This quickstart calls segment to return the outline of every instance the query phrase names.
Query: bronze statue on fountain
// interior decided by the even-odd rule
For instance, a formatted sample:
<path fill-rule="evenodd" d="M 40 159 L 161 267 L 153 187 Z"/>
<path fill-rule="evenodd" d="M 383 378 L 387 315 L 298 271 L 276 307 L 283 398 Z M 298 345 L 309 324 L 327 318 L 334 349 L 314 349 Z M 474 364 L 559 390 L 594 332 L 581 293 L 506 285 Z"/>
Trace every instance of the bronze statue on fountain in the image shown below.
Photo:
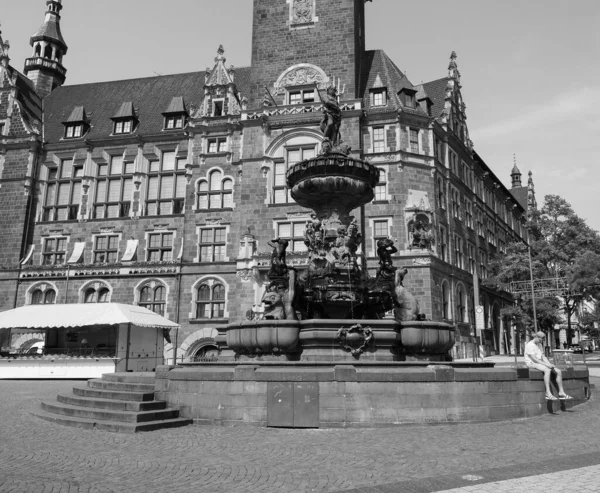
<path fill-rule="evenodd" d="M 352 358 L 371 357 L 393 360 L 402 359 L 405 352 L 421 353 L 423 357 L 439 358 L 451 348 L 454 342 L 452 326 L 425 321 L 415 297 L 404 288 L 403 280 L 408 271 L 405 267 L 399 270 L 393 264 L 393 255 L 398 251 L 391 239 L 380 239 L 377 244 L 379 267 L 374 278 L 369 275 L 362 254 L 358 253 L 363 240 L 357 221 L 350 212 L 372 201 L 379 178 L 379 169 L 370 163 L 350 156 L 350 146 L 342 144 L 340 133 L 342 119 L 337 88 L 330 86 L 323 101 L 323 118 L 320 126 L 324 136 L 320 155 L 295 164 L 287 172 L 286 179 L 292 198 L 300 205 L 314 211 L 305 227 L 304 240 L 309 256 L 308 267 L 300 273 L 286 264 L 287 240 L 276 238 L 268 243 L 273 249 L 262 304 L 264 308 L 262 319 L 230 325 L 227 329 L 227 345 L 238 355 L 287 355 L 288 359 L 321 360 L 335 354 L 348 352 Z M 433 326 L 441 335 L 437 342 L 428 350 L 429 335 Z M 388 312 L 394 312 L 394 317 L 385 317 Z"/>

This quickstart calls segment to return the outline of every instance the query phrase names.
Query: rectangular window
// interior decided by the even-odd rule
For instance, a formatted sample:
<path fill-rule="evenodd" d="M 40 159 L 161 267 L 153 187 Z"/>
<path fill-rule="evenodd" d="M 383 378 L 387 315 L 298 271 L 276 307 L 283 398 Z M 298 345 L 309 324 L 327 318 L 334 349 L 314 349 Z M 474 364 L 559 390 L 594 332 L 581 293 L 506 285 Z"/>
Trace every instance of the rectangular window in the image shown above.
<path fill-rule="evenodd" d="M 487 268 L 487 253 L 482 250 L 479 251 L 480 257 L 480 277 L 483 279 L 487 279 L 488 275 Z"/>
<path fill-rule="evenodd" d="M 287 170 L 295 164 L 304 160 L 314 158 L 316 153 L 315 146 L 308 147 L 287 148 L 286 153 L 286 160 L 282 161 L 276 162 L 274 168 L 272 200 L 277 204 L 294 203 L 290 191 L 287 187 L 286 178 Z"/>
<path fill-rule="evenodd" d="M 213 107 L 212 116 L 215 117 L 219 117 L 223 115 L 224 113 L 224 101 L 222 100 L 213 100 Z"/>
<path fill-rule="evenodd" d="M 97 170 L 96 191 L 94 206 L 94 219 L 109 218 L 119 218 L 128 217 L 130 212 L 130 206 L 133 190 L 133 174 L 134 162 L 124 164 L 122 156 L 113 156 L 110 161 L 110 165 L 106 164 L 99 165 Z"/>
<path fill-rule="evenodd" d="M 184 210 L 186 187 L 185 170 L 182 164 L 184 160 L 177 160 L 174 151 L 166 151 L 162 153 L 160 161 L 151 161 L 149 167 L 150 171 L 147 181 L 146 208 L 146 215 L 150 216 L 182 214 Z"/>
<path fill-rule="evenodd" d="M 104 235 L 95 237 L 94 252 L 94 263 L 116 263 L 118 259 L 118 245 L 119 239 L 118 235 Z"/>
<path fill-rule="evenodd" d="M 475 246 L 473 244 L 467 243 L 468 265 L 468 269 L 469 273 L 474 274 L 476 273 Z"/>
<path fill-rule="evenodd" d="M 287 104 L 291 105 L 306 104 L 310 104 L 315 102 L 315 88 L 307 88 L 305 89 L 298 89 L 288 92 L 288 102 Z"/>
<path fill-rule="evenodd" d="M 147 258 L 148 261 L 170 261 L 173 257 L 173 233 L 148 233 Z"/>
<path fill-rule="evenodd" d="M 216 138 L 208 139 L 208 153 L 218 153 L 227 152 L 227 140 L 226 136 L 221 138 Z"/>
<path fill-rule="evenodd" d="M 43 265 L 57 265 L 64 264 L 66 255 L 67 238 L 49 238 L 44 241 L 44 248 L 42 254 L 42 261 Z"/>
<path fill-rule="evenodd" d="M 387 104 L 387 93 L 386 89 L 372 89 L 371 92 L 371 104 L 374 106 L 383 106 Z"/>
<path fill-rule="evenodd" d="M 389 234 L 389 220 L 373 220 L 373 238 L 375 246 L 380 239 L 388 238 Z"/>
<path fill-rule="evenodd" d="M 83 132 L 83 124 L 68 124 L 65 128 L 65 137 L 66 139 L 75 138 L 79 138 L 82 136 Z"/>
<path fill-rule="evenodd" d="M 473 217 L 472 204 L 469 200 L 465 200 L 465 220 L 467 227 L 473 229 Z"/>
<path fill-rule="evenodd" d="M 131 133 L 132 131 L 133 126 L 133 122 L 130 118 L 129 120 L 116 121 L 114 127 L 114 134 L 124 134 Z"/>
<path fill-rule="evenodd" d="M 225 261 L 226 253 L 226 228 L 222 227 L 217 227 L 213 228 L 201 228 L 200 231 L 199 254 L 200 262 L 220 262 Z"/>
<path fill-rule="evenodd" d="M 455 255 L 455 261 L 456 265 L 458 268 L 463 269 L 464 267 L 464 260 L 463 243 L 463 239 L 457 236 L 456 235 L 454 239 Z"/>
<path fill-rule="evenodd" d="M 178 115 L 171 115 L 165 117 L 165 129 L 180 129 L 184 127 L 185 119 L 185 114 L 180 114 Z"/>
<path fill-rule="evenodd" d="M 419 153 L 419 131 L 416 129 L 410 129 L 410 151 L 413 153 Z"/>
<path fill-rule="evenodd" d="M 373 153 L 385 152 L 386 148 L 385 141 L 385 131 L 384 127 L 373 127 Z"/>
<path fill-rule="evenodd" d="M 79 209 L 79 205 L 81 200 L 83 168 L 82 166 L 74 166 L 73 159 L 63 159 L 58 167 L 48 168 L 46 184 L 46 193 L 44 203 L 42 221 L 57 221 L 76 220 Z"/>
<path fill-rule="evenodd" d="M 374 196 L 375 194 L 374 201 L 384 201 L 388 200 L 387 189 L 387 175 L 386 171 L 380 168 L 379 181 L 377 185 L 374 190 Z"/>
<path fill-rule="evenodd" d="M 289 241 L 288 250 L 298 253 L 307 251 L 307 247 L 304 241 L 304 234 L 306 223 L 305 221 L 285 221 L 283 222 L 277 222 L 276 226 L 277 236 L 278 237 Z"/>
<path fill-rule="evenodd" d="M 444 227 L 440 227 L 440 258 L 444 261 L 448 261 L 447 256 L 448 252 L 447 251 L 447 239 L 446 230 Z"/>

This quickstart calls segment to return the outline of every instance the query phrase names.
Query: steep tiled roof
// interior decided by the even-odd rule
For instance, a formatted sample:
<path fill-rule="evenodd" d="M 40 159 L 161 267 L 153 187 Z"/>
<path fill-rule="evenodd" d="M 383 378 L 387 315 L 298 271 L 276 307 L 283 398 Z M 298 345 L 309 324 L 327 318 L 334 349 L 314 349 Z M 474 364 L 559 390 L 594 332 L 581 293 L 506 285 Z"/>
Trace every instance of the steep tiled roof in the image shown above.
<path fill-rule="evenodd" d="M 441 115 L 444 109 L 445 105 L 446 91 L 448 80 L 446 77 L 440 79 L 423 84 L 423 87 L 427 94 L 431 99 L 433 103 L 432 110 L 432 116 L 437 118 Z"/>
<path fill-rule="evenodd" d="M 516 187 L 509 190 L 513 196 L 517 201 L 523 208 L 524 210 L 528 210 L 528 187 Z"/>
<path fill-rule="evenodd" d="M 47 142 L 52 143 L 60 141 L 64 134 L 62 122 L 66 121 L 77 106 L 84 106 L 91 127 L 84 137 L 86 139 L 96 139 L 111 136 L 113 129 L 113 118 L 119 111 L 124 102 L 132 102 L 139 123 L 134 130 L 136 134 L 144 135 L 158 133 L 163 130 L 164 119 L 163 112 L 168 108 L 174 97 L 182 97 L 186 104 L 199 105 L 204 96 L 205 71 L 127 80 L 104 82 L 60 87 L 45 98 L 45 137 Z M 249 94 L 249 68 L 237 68 L 235 82 L 238 89 L 242 94 Z"/>
<path fill-rule="evenodd" d="M 396 94 L 404 88 L 408 89 L 417 90 L 407 77 L 385 53 L 383 50 L 365 51 L 364 62 L 364 71 L 361 86 L 363 90 L 362 96 L 364 100 L 367 111 L 371 110 L 369 94 L 369 90 L 378 86 L 387 88 L 388 98 L 387 109 L 397 110 L 401 109 L 410 113 L 421 115 L 425 113 L 419 108 L 414 109 L 410 108 L 405 108 Z M 379 106 L 377 110 L 382 109 Z"/>
<path fill-rule="evenodd" d="M 34 90 L 33 84 L 30 79 L 10 66 L 9 68 L 14 78 L 16 74 L 16 86 L 18 90 L 18 100 L 23 111 L 23 115 L 29 124 L 33 123 L 36 120 L 41 123 L 42 119 L 42 103 L 41 99 Z"/>

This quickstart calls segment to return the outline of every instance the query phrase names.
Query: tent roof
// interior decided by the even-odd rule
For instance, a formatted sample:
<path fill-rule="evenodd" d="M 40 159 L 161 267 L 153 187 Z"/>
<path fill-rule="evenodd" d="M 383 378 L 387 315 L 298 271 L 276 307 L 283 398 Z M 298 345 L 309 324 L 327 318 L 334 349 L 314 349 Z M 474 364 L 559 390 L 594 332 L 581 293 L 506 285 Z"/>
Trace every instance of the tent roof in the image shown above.
<path fill-rule="evenodd" d="M 143 307 L 114 303 L 99 303 L 95 304 L 64 304 L 30 305 L 17 308 L 0 313 L 0 329 L 14 328 L 21 329 L 38 329 L 68 327 L 77 327 L 103 325 L 112 325 L 128 323 L 141 327 L 152 328 L 177 328 L 179 325 Z"/>

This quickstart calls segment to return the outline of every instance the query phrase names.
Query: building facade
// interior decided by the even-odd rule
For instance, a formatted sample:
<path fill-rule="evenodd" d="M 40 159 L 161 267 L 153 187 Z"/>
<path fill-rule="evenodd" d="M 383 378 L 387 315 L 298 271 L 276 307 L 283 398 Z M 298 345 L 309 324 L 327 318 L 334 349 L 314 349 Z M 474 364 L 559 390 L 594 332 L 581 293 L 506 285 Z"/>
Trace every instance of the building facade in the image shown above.
<path fill-rule="evenodd" d="M 489 352 L 503 353 L 512 346 L 514 331 L 499 313 L 511 300 L 478 287 L 478 280 L 486 277 L 488 259 L 514 239 L 527 239 L 524 224 L 533 189 L 521 186 L 519 169 L 513 169 L 513 190 L 506 189 L 470 141 L 456 54 L 452 53 L 447 71 L 437 80 L 414 86 L 383 50 L 365 50 L 365 0 L 254 0 L 251 67 L 232 69 L 220 46 L 210 69 L 182 74 L 68 86 L 63 59 L 68 47 L 60 31 L 61 0 L 48 0 L 44 25 L 31 37 L 32 53 L 21 73 L 10 65 L 7 42 L 0 41 L 0 224 L 3 240 L 0 246 L 0 310 L 36 303 L 80 303 L 115 302 L 141 305 L 158 312 L 183 326 L 167 347 L 167 357 L 189 360 L 217 353 L 214 340 L 219 329 L 259 312 L 270 255 L 267 242 L 276 237 L 289 239 L 288 261 L 300 270 L 308 263 L 302 230 L 311 213 L 295 204 L 286 188 L 285 173 L 290 165 L 320 153 L 321 95 L 332 85 L 339 89 L 344 143 L 352 147 L 351 155 L 377 165 L 381 172 L 373 203 L 353 212 L 362 228 L 364 266 L 374 273 L 377 266 L 376 241 L 384 236 L 394 239 L 396 265 L 409 268 L 404 285 L 416 295 L 427 318 L 455 323 L 457 333 L 456 357 L 469 356 L 478 336 Z M 484 307 L 483 330 L 475 332 L 476 304 Z"/>

